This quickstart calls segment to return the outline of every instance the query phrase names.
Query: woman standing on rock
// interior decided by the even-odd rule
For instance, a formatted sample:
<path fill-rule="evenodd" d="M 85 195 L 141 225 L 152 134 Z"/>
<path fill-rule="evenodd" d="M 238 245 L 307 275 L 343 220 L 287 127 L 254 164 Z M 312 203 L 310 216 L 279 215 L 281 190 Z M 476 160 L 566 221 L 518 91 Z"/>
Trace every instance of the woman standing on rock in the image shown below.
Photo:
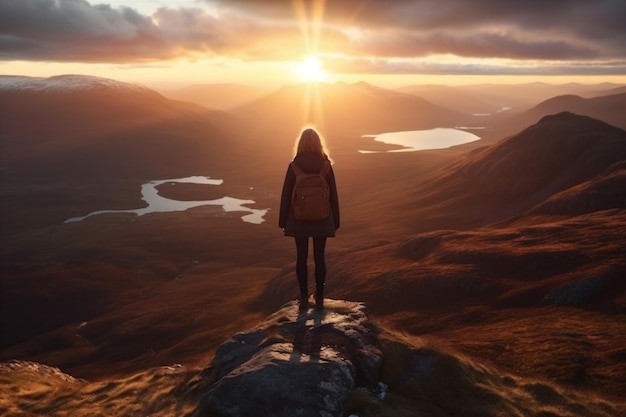
<path fill-rule="evenodd" d="M 308 301 L 308 269 L 307 264 L 309 237 L 312 237 L 315 268 L 316 291 L 315 295 L 316 309 L 323 309 L 323 299 L 326 274 L 325 255 L 326 238 L 333 237 L 340 224 L 338 196 L 334 174 L 323 140 L 314 128 L 307 128 L 302 131 L 294 149 L 295 157 L 288 167 L 282 190 L 279 218 L 279 227 L 283 229 L 285 236 L 294 237 L 297 250 L 296 271 L 300 292 L 300 307 L 305 308 Z"/>

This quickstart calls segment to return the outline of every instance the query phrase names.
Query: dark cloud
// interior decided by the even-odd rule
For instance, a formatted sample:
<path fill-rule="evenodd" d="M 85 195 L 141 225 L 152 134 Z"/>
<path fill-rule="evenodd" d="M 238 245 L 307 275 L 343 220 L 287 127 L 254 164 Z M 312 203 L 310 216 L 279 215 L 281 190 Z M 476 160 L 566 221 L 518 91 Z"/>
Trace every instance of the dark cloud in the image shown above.
<path fill-rule="evenodd" d="M 370 55 L 382 57 L 420 57 L 444 53 L 467 57 L 484 58 L 495 57 L 513 59 L 550 59 L 555 60 L 586 59 L 597 58 L 598 52 L 592 48 L 558 40 L 522 40 L 510 33 L 487 32 L 454 33 L 438 31 L 436 32 L 408 32 L 384 34 L 379 33 L 373 36 L 366 36 L 361 39 L 359 49 Z"/>
<path fill-rule="evenodd" d="M 325 0 L 205 0 L 219 12 L 212 14 L 201 8 L 161 8 L 151 16 L 143 15 L 130 7 L 118 8 L 93 4 L 84 0 L 0 0 L 0 59 L 130 63 L 162 60 L 175 57 L 225 55 L 247 60 L 296 59 L 306 52 L 307 44 L 317 43 L 322 51 L 330 55 L 344 54 L 356 58 L 351 62 L 365 64 L 363 71 L 369 71 L 366 62 L 393 62 L 394 58 L 417 59 L 431 55 L 448 54 L 470 58 L 500 58 L 525 61 L 539 60 L 558 61 L 563 64 L 550 68 L 575 69 L 575 63 L 584 62 L 585 71 L 592 69 L 594 62 L 623 62 L 626 57 L 626 0 Z M 370 67 L 390 70 L 389 64 Z M 598 72 L 606 71 L 606 67 L 598 66 Z M 612 71 L 623 67 L 609 65 Z M 319 26 L 310 22 L 320 20 Z"/>
<path fill-rule="evenodd" d="M 528 65 L 499 65 L 475 62 L 471 63 L 410 60 L 391 60 L 376 58 L 350 58 L 348 59 L 334 59 L 326 61 L 326 68 L 335 73 L 387 74 L 403 74 L 462 75 L 466 74 L 481 75 L 603 75 L 623 75 L 626 71 L 626 61 L 588 64 L 576 62 L 564 64 L 536 63 Z"/>
<path fill-rule="evenodd" d="M 3 0 L 0 4 L 0 57 L 6 59 L 81 61 L 102 61 L 144 58 L 142 51 L 150 50 L 153 58 L 165 57 L 169 48 L 168 42 L 149 18 L 129 8 L 115 10 L 106 5 L 92 6 L 84 0 Z"/>
<path fill-rule="evenodd" d="M 559 44 L 572 51 L 577 49 L 586 52 L 592 48 L 596 50 L 595 55 L 619 57 L 626 55 L 626 1 L 620 0 L 453 0 L 328 0 L 324 1 L 298 0 L 287 2 L 280 0 L 205 0 L 228 8 L 242 10 L 257 16 L 289 18 L 294 15 L 294 9 L 305 9 L 308 16 L 323 16 L 325 23 L 366 28 L 373 31 L 406 29 L 415 33 L 446 32 L 451 39 L 458 33 L 472 31 L 483 33 L 490 29 L 508 30 L 516 34 L 516 44 L 527 44 L 526 38 L 542 37 L 545 43 Z M 315 11 L 314 4 L 324 4 L 323 13 Z M 415 55 L 419 55 L 422 48 L 417 44 Z M 448 53 L 445 49 L 431 51 L 438 53 Z M 524 53 L 520 58 L 526 57 L 529 53 Z M 537 57 L 542 57 L 543 51 Z M 501 39 L 494 37 L 497 42 Z"/>
<path fill-rule="evenodd" d="M 1 0 L 0 5 L 0 59 L 45 60 L 93 62 L 139 62 L 189 56 L 226 54 L 240 59 L 293 59 L 303 54 L 303 42 L 300 36 L 298 23 L 292 19 L 275 21 L 251 18 L 235 10 L 221 10 L 218 18 L 199 8 L 160 8 L 151 16 L 144 16 L 129 7 L 114 9 L 107 5 L 93 5 L 83 0 Z M 346 39 L 337 30 L 327 30 L 325 38 Z"/>

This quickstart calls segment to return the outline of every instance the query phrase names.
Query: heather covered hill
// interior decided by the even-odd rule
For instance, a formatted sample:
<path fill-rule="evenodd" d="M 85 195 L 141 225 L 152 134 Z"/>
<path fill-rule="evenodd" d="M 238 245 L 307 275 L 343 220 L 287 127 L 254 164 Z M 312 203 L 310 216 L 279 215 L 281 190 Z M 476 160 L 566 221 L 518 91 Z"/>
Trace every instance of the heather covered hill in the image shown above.
<path fill-rule="evenodd" d="M 568 215 L 575 215 L 613 208 L 626 208 L 626 186 L 626 162 L 622 161 L 609 167 L 606 172 L 597 176 L 590 180 L 556 194 L 552 196 L 539 205 L 533 208 L 531 212 L 535 214 Z"/>
<path fill-rule="evenodd" d="M 626 258 L 624 252 L 626 229 L 626 212 L 623 208 L 593 212 L 576 217 L 564 216 L 557 218 L 522 218 L 511 224 L 472 229 L 467 231 L 441 230 L 411 235 L 397 241 L 379 241 L 330 254 L 327 290 L 330 297 L 364 301 L 378 322 L 422 338 L 434 338 L 479 360 L 497 364 L 500 368 L 521 376 L 549 380 L 564 386 L 619 398 L 626 382 L 626 365 L 620 359 L 624 353 L 624 315 L 626 311 Z M 267 284 L 262 299 L 289 300 L 297 291 L 294 275 L 295 264 L 289 264 Z"/>
<path fill-rule="evenodd" d="M 588 117 L 565 112 L 546 117 L 517 134 L 496 144 L 474 150 L 440 170 L 437 177 L 420 185 L 414 192 L 415 200 L 402 206 L 414 213 L 415 224 L 426 215 L 437 224 L 462 226 L 483 225 L 522 213 L 558 193 L 605 174 L 613 165 L 626 160 L 626 131 Z"/>

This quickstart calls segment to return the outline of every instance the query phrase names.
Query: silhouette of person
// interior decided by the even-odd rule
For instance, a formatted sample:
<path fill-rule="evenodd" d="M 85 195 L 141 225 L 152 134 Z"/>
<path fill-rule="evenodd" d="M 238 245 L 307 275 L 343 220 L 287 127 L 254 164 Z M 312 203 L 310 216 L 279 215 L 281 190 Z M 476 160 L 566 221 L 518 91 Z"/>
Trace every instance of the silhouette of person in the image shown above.
<path fill-rule="evenodd" d="M 315 265 L 315 274 L 316 290 L 315 295 L 316 307 L 319 311 L 323 308 L 324 286 L 326 277 L 325 248 L 327 237 L 333 237 L 340 224 L 339 204 L 335 177 L 324 141 L 314 128 L 304 128 L 295 143 L 293 163 L 306 173 L 319 173 L 328 164 L 326 179 L 329 187 L 330 216 L 322 220 L 307 221 L 296 218 L 292 204 L 292 195 L 296 180 L 296 174 L 290 162 L 288 167 L 282 189 L 279 219 L 279 227 L 283 229 L 285 236 L 295 237 L 297 257 L 296 262 L 296 272 L 300 293 L 300 308 L 306 308 L 309 296 L 308 289 L 308 269 L 307 264 L 309 241 L 310 236 L 313 242 L 313 254 Z"/>

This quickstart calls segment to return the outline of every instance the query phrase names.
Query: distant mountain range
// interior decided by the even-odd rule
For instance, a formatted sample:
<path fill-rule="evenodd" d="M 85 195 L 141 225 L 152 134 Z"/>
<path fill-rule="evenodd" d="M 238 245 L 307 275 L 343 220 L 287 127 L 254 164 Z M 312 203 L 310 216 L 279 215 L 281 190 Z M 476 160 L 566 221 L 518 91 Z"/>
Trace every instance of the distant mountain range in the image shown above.
<path fill-rule="evenodd" d="M 72 169 L 79 169 L 84 174 L 125 175 L 159 171 L 177 173 L 200 170 L 208 165 L 222 166 L 224 159 L 216 155 L 239 151 L 245 159 L 246 148 L 261 150 L 266 147 L 290 148 L 294 137 L 305 123 L 314 123 L 328 136 L 347 136 L 358 138 L 362 135 L 404 130 L 462 126 L 471 123 L 471 116 L 435 104 L 414 95 L 384 89 L 364 83 L 350 84 L 319 84 L 286 86 L 272 93 L 259 97 L 261 91 L 230 85 L 198 89 L 196 99 L 218 100 L 217 95 L 235 93 L 238 102 L 246 97 L 258 97 L 227 112 L 212 110 L 189 102 L 169 99 L 151 89 L 107 79 L 78 75 L 67 75 L 47 78 L 0 76 L 0 121 L 2 125 L 3 167 L 15 169 L 21 163 L 26 170 L 52 173 L 57 167 L 71 176 Z M 622 109 L 626 108 L 626 93 L 591 98 L 569 95 L 551 98 L 522 113 L 503 113 L 491 120 L 483 120 L 488 127 L 480 133 L 489 143 L 518 132 L 547 115 L 565 111 L 589 116 L 626 129 Z M 470 87 L 459 90 L 448 88 L 448 104 L 463 101 L 477 105 L 493 106 L 480 98 L 472 99 Z M 264 144 L 257 137 L 274 137 Z M 457 110 L 466 105 L 456 105 Z"/>
<path fill-rule="evenodd" d="M 626 92 L 589 98 L 585 98 L 575 95 L 565 95 L 554 97 L 545 101 L 530 109 L 518 117 L 515 121 L 516 125 L 523 125 L 532 120 L 537 120 L 543 116 L 564 111 L 592 117 L 626 130 Z"/>
<path fill-rule="evenodd" d="M 235 84 L 199 84 L 177 89 L 160 89 L 159 91 L 165 96 L 172 99 L 192 102 L 203 106 L 209 109 L 222 110 L 228 110 L 245 104 L 257 99 L 270 93 L 270 90 L 258 87 Z"/>
<path fill-rule="evenodd" d="M 344 134 L 348 133 L 357 135 L 383 133 L 389 131 L 410 130 L 440 127 L 453 127 L 465 118 L 461 113 L 436 105 L 418 97 L 373 86 L 366 83 L 349 84 L 339 83 L 333 85 L 327 84 L 297 85 L 284 87 L 274 93 L 232 110 L 236 115 L 266 129 L 277 129 L 296 133 L 304 123 L 315 123 L 325 132 Z"/>
<path fill-rule="evenodd" d="M 0 116 L 2 135 L 0 162 L 7 179 L 13 177 L 105 179 L 132 177 L 154 179 L 200 174 L 222 176 L 232 173 L 241 178 L 247 172 L 250 178 L 266 178 L 268 186 L 282 176 L 280 161 L 289 156 L 294 137 L 306 121 L 318 123 L 329 137 L 351 138 L 332 144 L 346 155 L 356 154 L 361 134 L 457 125 L 467 116 L 412 95 L 383 89 L 365 83 L 328 85 L 293 85 L 256 99 L 229 112 L 210 110 L 196 104 L 169 99 L 147 88 L 102 78 L 74 75 L 45 78 L 0 76 Z M 567 111 L 588 115 L 623 128 L 626 124 L 621 110 L 626 107 L 626 93 L 584 99 L 570 95 L 551 98 L 522 113 L 499 117 L 496 124 L 484 132 L 491 140 L 475 142 L 472 147 L 499 141 L 509 135 L 516 135 L 494 147 L 474 152 L 444 170 L 431 188 L 419 190 L 419 197 L 456 207 L 455 211 L 472 206 L 468 201 L 494 201 L 497 205 L 524 204 L 527 210 L 556 192 L 593 178 L 573 171 L 589 169 L 584 160 L 573 159 L 574 146 L 592 146 L 593 138 L 593 150 L 579 152 L 602 161 L 607 158 L 617 162 L 622 154 L 622 142 L 610 139 L 622 135 L 621 130 L 588 118 L 564 113 L 538 121 L 547 115 Z M 544 169 L 551 169 L 551 183 L 545 183 Z M 555 172 L 558 166 L 568 167 L 568 172 Z M 550 161 L 546 167 L 537 166 L 542 161 Z M 474 216 L 485 219 L 479 209 Z M 515 211 L 499 209 L 501 214 Z M 468 219 L 466 213 L 456 219 Z"/>
<path fill-rule="evenodd" d="M 503 109 L 509 109 L 514 112 L 524 111 L 540 102 L 556 96 L 571 94 L 587 97 L 616 94 L 623 88 L 611 83 L 595 84 L 590 85 L 577 83 L 557 84 L 538 83 L 508 84 L 485 84 L 448 86 L 444 85 L 416 85 L 403 87 L 397 90 L 418 96 L 437 104 L 470 114 L 482 113 L 493 114 Z"/>

